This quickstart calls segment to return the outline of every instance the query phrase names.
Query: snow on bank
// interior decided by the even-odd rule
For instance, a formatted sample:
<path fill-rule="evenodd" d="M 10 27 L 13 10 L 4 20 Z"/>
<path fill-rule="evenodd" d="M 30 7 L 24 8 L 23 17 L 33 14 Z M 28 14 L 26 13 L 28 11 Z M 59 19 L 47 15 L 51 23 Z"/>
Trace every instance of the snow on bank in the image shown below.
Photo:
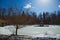
<path fill-rule="evenodd" d="M 0 35 L 11 35 L 13 33 L 8 29 L 7 29 L 0 27 Z"/>
<path fill-rule="evenodd" d="M 60 26 L 54 25 L 56 26 L 52 25 L 49 25 L 49 27 L 39 27 L 29 26 L 23 27 L 25 28 L 18 29 L 18 35 L 28 35 L 34 37 L 51 37 L 55 38 L 59 36 L 56 35 L 60 34 L 59 29 L 60 31 Z M 60 36 L 59 37 L 60 39 Z"/>
<path fill-rule="evenodd" d="M 25 26 L 27 25 L 23 26 L 21 25 L 18 27 L 22 27 L 23 28 L 19 28 L 17 33 L 19 34 L 17 35 L 26 35 L 34 37 L 52 37 L 56 38 L 54 37 L 60 38 L 60 31 L 59 33 L 60 29 L 60 25 L 52 25 L 46 26 L 45 24 L 45 27 L 41 27 L 37 25 L 29 25 Z M 3 35 L 1 34 L 6 35 L 10 35 L 14 33 L 16 33 L 16 26 L 12 25 L 7 25 L 9 26 L 0 27 L 0 35 Z"/>
<path fill-rule="evenodd" d="M 4 26 L 5 29 L 9 29 L 12 33 L 15 33 L 16 31 L 16 26 L 12 25 L 8 25 L 10 26 Z"/>
<path fill-rule="evenodd" d="M 10 35 L 15 33 L 16 31 L 16 26 L 12 25 L 7 25 L 9 26 L 0 27 L 0 35 Z"/>

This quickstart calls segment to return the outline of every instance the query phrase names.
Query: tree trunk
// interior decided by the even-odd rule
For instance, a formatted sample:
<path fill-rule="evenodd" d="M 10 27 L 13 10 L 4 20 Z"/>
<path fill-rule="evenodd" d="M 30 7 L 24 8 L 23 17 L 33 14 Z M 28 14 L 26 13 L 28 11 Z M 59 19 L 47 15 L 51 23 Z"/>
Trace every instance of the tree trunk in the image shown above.
<path fill-rule="evenodd" d="M 16 25 L 16 34 L 17 36 L 18 26 L 18 25 Z"/>

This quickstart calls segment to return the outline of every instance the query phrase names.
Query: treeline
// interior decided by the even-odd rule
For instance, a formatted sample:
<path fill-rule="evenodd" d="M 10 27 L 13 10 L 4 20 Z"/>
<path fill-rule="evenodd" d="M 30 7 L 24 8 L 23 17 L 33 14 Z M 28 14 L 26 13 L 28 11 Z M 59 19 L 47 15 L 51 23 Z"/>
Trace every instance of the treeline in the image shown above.
<path fill-rule="evenodd" d="M 56 25 L 54 24 L 59 25 L 60 23 L 60 11 L 51 13 L 47 12 L 39 13 L 38 17 L 36 14 L 36 12 L 27 12 L 29 11 L 25 12 L 20 10 L 21 11 L 16 11 L 15 9 L 15 12 L 13 8 L 9 8 L 7 11 L 5 8 L 0 8 L 0 25 L 11 25 L 24 24 L 24 25 L 27 24 L 51 24 Z"/>

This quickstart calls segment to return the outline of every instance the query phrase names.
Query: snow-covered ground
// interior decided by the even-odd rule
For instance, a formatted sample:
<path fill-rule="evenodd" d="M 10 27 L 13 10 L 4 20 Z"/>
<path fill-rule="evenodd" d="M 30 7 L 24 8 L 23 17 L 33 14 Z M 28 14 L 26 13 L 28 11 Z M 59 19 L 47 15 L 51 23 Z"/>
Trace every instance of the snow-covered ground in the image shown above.
<path fill-rule="evenodd" d="M 0 35 L 11 35 L 12 33 L 9 29 L 1 28 L 0 26 Z"/>
<path fill-rule="evenodd" d="M 16 26 L 12 25 L 8 25 L 10 26 L 4 26 L 4 28 L 9 30 L 13 33 L 12 34 L 16 32 Z"/>
<path fill-rule="evenodd" d="M 7 25 L 9 26 L 0 27 L 0 35 L 10 35 L 15 33 L 16 31 L 16 26 L 12 25 Z"/>
<path fill-rule="evenodd" d="M 49 27 L 41 27 L 37 26 L 37 27 L 34 25 L 30 26 L 27 26 L 20 29 L 18 29 L 18 35 L 28 35 L 34 37 L 49 37 L 58 38 L 59 37 L 60 39 L 60 31 L 59 33 L 60 29 L 60 25 L 49 25 Z M 46 26 L 46 25 L 45 24 L 45 26 Z"/>
<path fill-rule="evenodd" d="M 22 26 L 23 25 L 19 26 L 18 33 L 17 31 L 18 35 L 27 35 L 35 38 L 36 37 L 51 37 L 56 38 L 60 38 L 60 25 L 51 25 L 47 26 L 49 25 L 44 25 L 44 27 L 42 27 L 38 25 L 26 25 L 22 27 Z M 0 35 L 10 35 L 15 33 L 16 31 L 16 26 L 12 25 L 7 25 L 9 26 L 0 27 Z M 21 28 L 20 29 L 20 27 L 21 27 Z"/>

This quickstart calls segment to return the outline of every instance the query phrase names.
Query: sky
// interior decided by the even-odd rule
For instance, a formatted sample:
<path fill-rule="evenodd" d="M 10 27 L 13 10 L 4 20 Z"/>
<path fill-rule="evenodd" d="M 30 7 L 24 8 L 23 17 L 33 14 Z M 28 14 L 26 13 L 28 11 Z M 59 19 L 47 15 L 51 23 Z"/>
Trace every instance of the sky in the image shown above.
<path fill-rule="evenodd" d="M 60 0 L 0 0 L 0 8 L 4 8 L 8 9 L 9 7 L 18 8 L 16 9 L 21 10 L 28 11 L 26 10 L 31 11 L 33 12 L 33 11 L 37 13 L 37 14 L 41 12 L 52 12 L 60 10 Z"/>

